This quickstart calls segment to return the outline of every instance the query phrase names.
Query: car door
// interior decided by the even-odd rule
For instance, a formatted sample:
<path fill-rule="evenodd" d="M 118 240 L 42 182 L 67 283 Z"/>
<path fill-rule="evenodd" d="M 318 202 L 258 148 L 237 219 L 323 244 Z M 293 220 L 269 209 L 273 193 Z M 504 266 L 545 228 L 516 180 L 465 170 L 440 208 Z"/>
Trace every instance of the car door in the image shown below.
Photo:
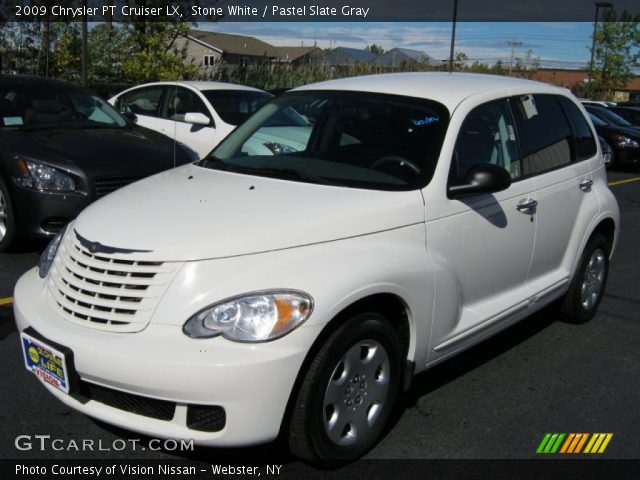
<path fill-rule="evenodd" d="M 457 198 L 429 199 L 425 194 L 427 246 L 436 267 L 436 304 L 429 362 L 463 347 L 469 341 L 476 337 L 475 333 L 487 328 L 521 308 L 526 308 L 528 297 L 526 282 L 533 249 L 535 229 L 535 196 L 533 179 L 523 178 L 515 128 L 508 101 L 503 99 L 479 105 L 468 113 L 459 130 L 451 163 L 448 182 L 450 186 L 465 182 L 467 172 L 474 165 L 486 163 L 502 166 L 511 174 L 512 184 L 508 189 L 492 194 L 480 194 Z"/>
<path fill-rule="evenodd" d="M 534 251 L 529 276 L 531 290 L 537 301 L 568 283 L 573 267 L 573 261 L 583 238 L 583 233 L 579 227 L 588 225 L 598 212 L 599 204 L 596 193 L 592 189 L 592 170 L 598 163 L 596 143 L 590 128 L 578 108 L 569 99 L 554 95 L 533 95 L 534 109 L 528 116 L 522 105 L 522 97 L 514 97 L 512 101 L 523 157 L 523 174 L 534 179 L 537 199 L 537 226 Z"/>
<path fill-rule="evenodd" d="M 123 93 L 116 100 L 116 108 L 121 112 L 129 112 L 136 115 L 136 123 L 141 126 L 157 131 L 173 138 L 173 129 L 169 129 L 173 124 L 162 118 L 161 113 L 162 109 L 163 99 L 166 93 L 166 88 L 162 85 L 151 85 L 133 89 Z"/>
<path fill-rule="evenodd" d="M 167 123 L 171 136 L 175 136 L 176 140 L 186 145 L 196 152 L 201 158 L 208 154 L 219 141 L 218 134 L 213 116 L 201 98 L 196 92 L 181 86 L 168 86 L 164 110 L 162 116 Z M 204 125 L 189 123 L 184 120 L 187 113 L 201 113 L 208 118 L 210 124 Z"/>

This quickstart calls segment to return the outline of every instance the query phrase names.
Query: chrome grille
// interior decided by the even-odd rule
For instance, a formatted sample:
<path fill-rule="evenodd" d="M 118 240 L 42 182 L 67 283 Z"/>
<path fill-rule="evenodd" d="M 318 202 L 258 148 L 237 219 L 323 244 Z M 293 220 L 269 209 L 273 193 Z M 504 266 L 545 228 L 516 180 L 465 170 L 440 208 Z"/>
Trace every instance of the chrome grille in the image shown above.
<path fill-rule="evenodd" d="M 121 176 L 99 177 L 95 179 L 96 196 L 100 197 L 104 196 L 116 190 L 139 180 L 145 177 L 145 175 L 132 175 L 128 176 Z"/>
<path fill-rule="evenodd" d="M 92 254 L 79 243 L 71 230 L 61 244 L 49 276 L 49 291 L 61 315 L 69 321 L 92 328 L 122 332 L 132 332 L 141 330 L 147 325 L 156 306 L 169 283 L 177 271 L 178 264 L 171 262 L 158 262 L 130 259 L 123 255 Z"/>

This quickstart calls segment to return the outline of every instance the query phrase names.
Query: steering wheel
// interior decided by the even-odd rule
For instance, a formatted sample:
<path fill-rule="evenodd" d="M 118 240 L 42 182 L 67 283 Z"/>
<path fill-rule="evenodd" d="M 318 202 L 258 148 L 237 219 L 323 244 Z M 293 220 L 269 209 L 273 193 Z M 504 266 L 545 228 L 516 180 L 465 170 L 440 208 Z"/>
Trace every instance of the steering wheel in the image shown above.
<path fill-rule="evenodd" d="M 421 171 L 417 165 L 411 161 L 403 157 L 395 155 L 392 155 L 381 157 L 374 162 L 370 167 L 375 170 L 380 170 L 380 167 L 386 164 L 395 164 L 401 167 L 406 168 L 410 170 L 416 175 L 420 175 Z"/>

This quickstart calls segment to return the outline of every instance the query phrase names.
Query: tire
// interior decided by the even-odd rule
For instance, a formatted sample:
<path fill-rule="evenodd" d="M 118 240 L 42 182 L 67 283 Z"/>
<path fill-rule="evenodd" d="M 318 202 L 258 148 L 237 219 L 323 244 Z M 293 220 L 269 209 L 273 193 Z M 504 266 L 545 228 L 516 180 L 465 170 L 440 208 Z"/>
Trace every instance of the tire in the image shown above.
<path fill-rule="evenodd" d="M 12 204 L 7 187 L 2 177 L 0 175 L 0 252 L 5 252 L 9 250 L 14 242 L 16 235 L 15 221 L 13 213 Z"/>
<path fill-rule="evenodd" d="M 333 332 L 321 347 L 309 365 L 295 397 L 289 425 L 289 443 L 291 451 L 300 458 L 313 462 L 330 460 L 343 462 L 357 459 L 372 447 L 385 429 L 400 389 L 402 374 L 402 349 L 396 332 L 384 317 L 376 313 L 364 313 L 352 317 Z"/>
<path fill-rule="evenodd" d="M 597 310 L 603 295 L 609 268 L 609 259 L 610 245 L 601 234 L 596 233 L 588 241 L 580 260 L 578 268 L 567 293 L 560 303 L 560 312 L 566 322 L 579 324 L 585 323 L 593 318 Z"/>

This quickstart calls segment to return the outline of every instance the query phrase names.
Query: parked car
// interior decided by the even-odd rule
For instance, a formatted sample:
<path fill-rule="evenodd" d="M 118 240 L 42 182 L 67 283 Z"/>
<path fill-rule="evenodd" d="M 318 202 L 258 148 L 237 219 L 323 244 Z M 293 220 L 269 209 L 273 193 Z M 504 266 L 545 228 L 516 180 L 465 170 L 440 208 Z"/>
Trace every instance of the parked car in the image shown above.
<path fill-rule="evenodd" d="M 221 82 L 181 81 L 179 82 L 163 82 L 144 84 L 124 91 L 110 98 L 109 102 L 124 114 L 135 114 L 138 124 L 165 134 L 190 147 L 202 157 L 209 153 L 223 138 L 265 103 L 274 96 L 259 89 Z"/>
<path fill-rule="evenodd" d="M 599 144 L 600 144 L 603 157 L 604 165 L 608 166 L 612 163 L 613 159 L 613 150 L 611 146 L 603 137 L 599 135 L 598 138 Z"/>
<path fill-rule="evenodd" d="M 617 126 L 634 130 L 640 133 L 640 128 L 635 126 L 621 116 L 614 112 L 608 108 L 587 106 L 585 108 L 589 114 L 597 117 L 608 125 Z"/>
<path fill-rule="evenodd" d="M 67 83 L 37 77 L 7 76 L 0 78 L 0 251 L 6 251 L 22 237 L 51 238 L 70 220 L 91 202 L 120 187 L 147 176 L 195 160 L 194 154 L 181 146 L 174 150 L 174 142 L 165 136 L 141 127 L 132 125 L 107 103 L 91 93 Z"/>
<path fill-rule="evenodd" d="M 206 159 L 133 184 L 93 204 L 51 242 L 37 268 L 26 273 L 15 286 L 14 312 L 27 366 L 53 395 L 70 407 L 104 421 L 153 436 L 193 439 L 198 445 L 237 446 L 270 441 L 283 431 L 294 454 L 314 461 L 353 459 L 365 453 L 383 433 L 396 400 L 415 375 L 554 302 L 563 318 L 580 324 L 593 318 L 601 300 L 619 231 L 619 208 L 607 184 L 603 160 L 592 125 L 576 99 L 565 89 L 517 78 L 466 74 L 404 73 L 342 79 L 297 88 L 269 102 L 232 133 Z M 311 127 L 305 143 L 294 151 L 250 154 L 243 148 L 288 109 L 303 105 Z M 290 145 L 300 142 L 298 124 L 292 124 Z"/>
<path fill-rule="evenodd" d="M 615 102 L 600 100 L 580 99 L 581 103 L 586 106 L 606 107 L 605 108 L 614 106 L 618 105 Z"/>
<path fill-rule="evenodd" d="M 640 127 L 640 106 L 618 106 L 616 107 L 611 107 L 610 110 L 624 119 L 635 127 Z"/>
<path fill-rule="evenodd" d="M 600 117 L 590 112 L 588 113 L 599 136 L 603 137 L 609 144 L 612 151 L 612 155 L 609 164 L 609 168 L 637 168 L 640 164 L 640 130 L 627 126 L 620 126 L 612 123 L 608 123 Z"/>

